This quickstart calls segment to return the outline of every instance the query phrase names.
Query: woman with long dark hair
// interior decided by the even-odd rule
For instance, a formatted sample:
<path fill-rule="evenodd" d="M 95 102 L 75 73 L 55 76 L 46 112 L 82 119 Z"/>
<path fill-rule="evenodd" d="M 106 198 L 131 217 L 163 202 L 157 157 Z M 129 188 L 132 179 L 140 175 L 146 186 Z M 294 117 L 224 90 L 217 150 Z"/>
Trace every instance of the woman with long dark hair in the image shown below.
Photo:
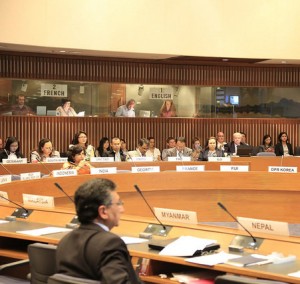
<path fill-rule="evenodd" d="M 17 138 L 13 136 L 11 136 L 6 139 L 5 145 L 3 149 L 0 154 L 0 161 L 1 163 L 3 159 L 15 159 L 22 158 L 24 157 L 21 152 L 20 148 L 20 144 Z"/>
<path fill-rule="evenodd" d="M 293 155 L 293 150 L 292 146 L 289 142 L 289 138 L 288 137 L 287 132 L 281 132 L 278 136 L 278 142 L 275 146 L 275 152 L 276 156 L 289 156 Z"/>

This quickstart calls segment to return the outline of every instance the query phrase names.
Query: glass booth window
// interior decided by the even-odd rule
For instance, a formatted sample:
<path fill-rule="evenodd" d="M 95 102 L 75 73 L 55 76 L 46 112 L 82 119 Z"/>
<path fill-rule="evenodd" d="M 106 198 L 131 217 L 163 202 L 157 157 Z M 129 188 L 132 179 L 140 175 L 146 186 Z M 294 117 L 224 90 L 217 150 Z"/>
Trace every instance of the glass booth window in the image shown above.
<path fill-rule="evenodd" d="M 163 85 L 123 84 L 75 82 L 63 81 L 29 80 L 0 79 L 0 115 L 12 115 L 67 116 L 88 116 L 103 117 L 114 116 L 119 107 L 126 104 L 131 99 L 135 100 L 134 113 L 136 117 L 162 117 L 166 118 L 187 117 L 216 118 L 231 118 L 275 117 L 298 118 L 300 103 L 299 88 L 221 87 L 185 86 Z"/>

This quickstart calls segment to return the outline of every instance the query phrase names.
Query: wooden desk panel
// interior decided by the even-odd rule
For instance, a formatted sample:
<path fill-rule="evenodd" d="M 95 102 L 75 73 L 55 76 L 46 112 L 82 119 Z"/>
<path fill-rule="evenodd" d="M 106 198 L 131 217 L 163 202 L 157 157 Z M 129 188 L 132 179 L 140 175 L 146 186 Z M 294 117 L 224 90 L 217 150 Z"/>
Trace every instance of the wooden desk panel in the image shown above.
<path fill-rule="evenodd" d="M 298 209 L 300 202 L 299 186 L 300 174 L 286 174 L 259 172 L 233 173 L 212 171 L 195 173 L 181 172 L 167 172 L 134 174 L 130 173 L 103 175 L 84 175 L 72 177 L 52 178 L 45 178 L 37 180 L 19 181 L 0 185 L 0 191 L 8 192 L 9 199 L 22 203 L 22 193 L 49 196 L 53 196 L 58 208 L 68 210 L 73 213 L 73 205 L 63 193 L 55 187 L 54 182 L 58 182 L 71 197 L 80 184 L 87 180 L 94 178 L 107 178 L 112 180 L 117 184 L 119 193 L 125 204 L 126 213 L 130 215 L 152 217 L 152 213 L 134 188 L 134 184 L 138 184 L 152 207 L 168 208 L 182 210 L 197 211 L 199 221 L 232 221 L 228 215 L 217 206 L 217 202 L 221 202 L 236 216 L 296 223 L 300 221 L 300 213 Z"/>
<path fill-rule="evenodd" d="M 154 269 L 151 270 L 157 275 L 157 274 L 166 272 L 165 267 L 174 271 L 179 264 L 183 272 L 192 268 L 217 271 L 262 278 L 285 281 L 292 283 L 299 283 L 299 280 L 286 276 L 287 273 L 296 271 L 300 269 L 300 265 L 299 261 L 289 264 L 281 265 L 267 265 L 256 267 L 241 268 L 222 264 L 211 267 L 184 262 L 184 258 L 163 256 L 160 256 L 157 251 L 149 250 L 146 243 L 143 244 L 136 244 L 128 246 L 130 254 L 134 258 L 146 258 L 150 259 L 150 264 Z M 61 238 L 65 235 L 65 233 L 55 234 L 39 237 L 28 236 L 17 233 L 15 231 L 40 228 L 48 226 L 48 224 L 35 223 L 26 221 L 16 221 L 0 225 L 0 256 L 6 255 L 15 258 L 26 258 L 26 246 L 32 242 L 41 242 L 53 244 L 57 244 Z M 226 251 L 234 235 L 231 229 L 212 230 L 207 226 L 173 227 L 168 237 L 177 237 L 183 235 L 188 235 L 217 240 L 221 244 L 221 249 Z M 265 239 L 260 249 L 256 253 L 268 254 L 275 250 L 284 253 L 285 255 L 292 254 L 300 256 L 299 244 L 292 241 L 275 239 Z M 112 231 L 118 234 L 136 237 L 147 225 L 147 223 L 139 220 L 122 220 L 119 226 Z M 143 279 L 152 283 L 168 283 L 166 282 L 158 282 L 157 276 L 151 274 L 148 276 L 144 276 Z M 19 243 L 17 248 L 12 244 Z"/>

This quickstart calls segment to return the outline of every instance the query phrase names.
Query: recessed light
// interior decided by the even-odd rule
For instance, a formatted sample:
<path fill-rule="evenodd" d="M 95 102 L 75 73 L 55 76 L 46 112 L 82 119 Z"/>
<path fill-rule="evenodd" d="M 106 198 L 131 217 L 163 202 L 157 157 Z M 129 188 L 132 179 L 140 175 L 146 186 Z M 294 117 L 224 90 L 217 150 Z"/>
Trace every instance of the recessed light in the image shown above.
<path fill-rule="evenodd" d="M 66 51 L 65 50 L 61 50 L 58 52 L 62 53 L 66 53 Z"/>
<path fill-rule="evenodd" d="M 224 58 L 223 57 L 222 61 L 226 62 L 230 60 L 226 58 Z"/>
<path fill-rule="evenodd" d="M 286 64 L 288 62 L 284 60 L 280 62 L 283 64 Z"/>

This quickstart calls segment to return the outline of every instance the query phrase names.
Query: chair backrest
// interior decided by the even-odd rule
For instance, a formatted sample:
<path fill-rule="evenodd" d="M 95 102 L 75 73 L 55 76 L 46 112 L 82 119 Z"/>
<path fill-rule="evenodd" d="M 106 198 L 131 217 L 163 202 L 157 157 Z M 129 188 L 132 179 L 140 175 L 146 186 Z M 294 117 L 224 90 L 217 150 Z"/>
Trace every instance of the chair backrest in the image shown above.
<path fill-rule="evenodd" d="M 275 157 L 277 155 L 273 152 L 261 152 L 257 153 L 257 156 L 270 156 L 268 157 L 273 156 Z"/>
<path fill-rule="evenodd" d="M 58 274 L 60 273 L 56 274 L 55 274 L 48 279 L 48 284 L 67 284 L 71 283 L 72 284 L 101 284 L 101 282 L 100 281 L 92 280 L 81 278 L 74 277 L 63 274 Z"/>
<path fill-rule="evenodd" d="M 215 284 L 287 284 L 286 282 L 282 282 L 269 280 L 266 280 L 254 278 L 242 276 L 230 275 L 224 275 L 216 277 L 215 282 Z"/>
<path fill-rule="evenodd" d="M 28 246 L 28 252 L 30 263 L 31 284 L 43 284 L 47 283 L 49 276 L 53 275 L 56 271 L 56 250 L 57 246 L 53 245 L 39 243 L 35 243 Z"/>
<path fill-rule="evenodd" d="M 300 147 L 298 146 L 296 146 L 294 150 L 294 156 L 300 156 Z"/>

